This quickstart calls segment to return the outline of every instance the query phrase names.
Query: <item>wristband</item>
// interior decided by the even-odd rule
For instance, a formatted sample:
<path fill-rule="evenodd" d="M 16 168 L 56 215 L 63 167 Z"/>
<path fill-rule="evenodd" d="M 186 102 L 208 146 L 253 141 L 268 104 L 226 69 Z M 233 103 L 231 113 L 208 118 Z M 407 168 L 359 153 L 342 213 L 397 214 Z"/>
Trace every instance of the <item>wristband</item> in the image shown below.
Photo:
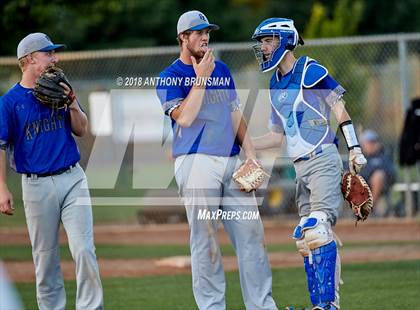
<path fill-rule="evenodd" d="M 360 147 L 355 131 L 354 127 L 351 120 L 349 120 L 344 122 L 339 125 L 345 139 L 348 149 L 350 150 L 356 147 Z"/>

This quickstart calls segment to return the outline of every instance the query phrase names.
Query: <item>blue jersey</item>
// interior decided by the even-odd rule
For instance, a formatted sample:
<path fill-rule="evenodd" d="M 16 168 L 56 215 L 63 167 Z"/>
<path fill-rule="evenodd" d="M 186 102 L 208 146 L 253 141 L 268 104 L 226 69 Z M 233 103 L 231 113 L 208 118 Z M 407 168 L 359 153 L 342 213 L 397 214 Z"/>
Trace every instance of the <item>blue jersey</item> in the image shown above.
<path fill-rule="evenodd" d="M 292 70 L 286 74 L 282 76 L 278 70 L 275 72 L 270 81 L 271 114 L 270 121 L 271 130 L 277 132 L 286 134 L 289 154 L 295 159 L 299 158 L 314 150 L 321 144 L 338 143 L 336 135 L 330 128 L 330 118 L 331 108 L 336 101 L 340 97 L 345 93 L 345 89 L 334 80 L 328 73 L 327 69 L 309 57 L 302 56 L 296 61 Z"/>
<path fill-rule="evenodd" d="M 180 126 L 172 119 L 172 126 L 174 137 L 172 148 L 174 158 L 175 157 L 186 154 L 197 153 L 220 156 L 233 156 L 238 154 L 240 150 L 239 146 L 236 141 L 236 135 L 233 128 L 231 112 L 239 109 L 239 100 L 237 96 L 233 79 L 229 70 L 223 62 L 216 61 L 214 70 L 211 76 L 206 83 L 206 90 L 201 109 L 196 118 L 190 127 L 184 128 Z M 173 110 L 182 103 L 189 93 L 196 77 L 193 66 L 185 64 L 179 58 L 160 74 L 160 82 L 157 88 L 157 94 L 162 105 L 166 115 L 170 116 Z"/>
<path fill-rule="evenodd" d="M 57 110 L 52 110 L 41 103 L 34 97 L 32 89 L 22 87 L 20 84 L 16 84 L 5 95 L 0 98 L 0 148 L 7 149 L 11 160 L 11 166 L 19 173 L 34 173 L 38 174 L 54 172 L 67 167 L 76 163 L 80 160 L 80 154 L 71 131 L 70 112 L 63 109 Z"/>

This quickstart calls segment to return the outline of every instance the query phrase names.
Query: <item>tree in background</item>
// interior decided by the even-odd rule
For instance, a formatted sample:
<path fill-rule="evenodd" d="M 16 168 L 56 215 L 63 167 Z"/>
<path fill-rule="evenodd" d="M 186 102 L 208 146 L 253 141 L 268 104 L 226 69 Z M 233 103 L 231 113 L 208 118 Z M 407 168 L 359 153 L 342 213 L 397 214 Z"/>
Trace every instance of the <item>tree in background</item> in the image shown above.
<path fill-rule="evenodd" d="M 329 73 L 341 83 L 348 91 L 347 99 L 349 113 L 357 120 L 362 116 L 361 109 L 359 108 L 362 104 L 366 90 L 366 83 L 359 83 L 360 80 L 368 81 L 367 69 L 362 67 L 360 61 L 356 56 L 360 54 L 354 52 L 355 47 L 351 45 L 337 45 L 330 48 L 328 54 L 318 52 L 324 50 L 312 46 L 310 54 L 329 68 Z M 364 4 L 362 0 L 351 1 L 347 0 L 338 0 L 333 7 L 329 10 L 326 4 L 316 1 L 313 5 L 310 18 L 303 35 L 304 38 L 315 38 L 334 37 L 349 36 L 357 34 L 357 30 L 363 14 Z M 341 59 L 347 59 L 342 63 Z"/>
<path fill-rule="evenodd" d="M 312 38 L 333 37 L 348 36 L 357 34 L 358 26 L 362 18 L 364 9 L 364 2 L 361 0 L 352 1 L 346 0 L 338 0 L 335 5 L 334 10 L 333 8 L 331 18 L 328 17 L 328 11 L 327 6 L 317 1 L 313 4 L 311 16 L 305 28 L 304 35 L 305 38 Z"/>
<path fill-rule="evenodd" d="M 54 40 L 66 43 L 69 50 L 82 50 L 150 46 L 176 45 L 176 25 L 179 15 L 188 10 L 197 9 L 205 12 L 208 18 L 221 26 L 221 31 L 212 33 L 215 42 L 249 41 L 250 37 L 256 26 L 263 20 L 269 17 L 286 17 L 294 19 L 298 30 L 307 38 L 339 36 L 361 34 L 369 34 L 420 31 L 420 24 L 416 21 L 420 13 L 419 0 L 407 0 L 403 1 L 391 0 L 386 1 L 378 0 L 309 0 L 289 1 L 267 0 L 147 0 L 92 0 L 88 1 L 76 0 L 10 0 L 0 2 L 0 32 L 7 35 L 0 45 L 0 55 L 15 55 L 18 41 L 29 33 L 39 31 L 48 33 Z"/>
<path fill-rule="evenodd" d="M 420 32 L 420 23 L 418 19 L 420 15 L 420 2 L 417 0 L 406 0 L 402 1 L 396 0 L 389 0 L 385 1 L 381 0 L 365 0 L 365 8 L 363 14 L 363 16 L 358 28 L 358 33 L 362 35 L 371 34 L 393 33 L 406 32 Z"/>

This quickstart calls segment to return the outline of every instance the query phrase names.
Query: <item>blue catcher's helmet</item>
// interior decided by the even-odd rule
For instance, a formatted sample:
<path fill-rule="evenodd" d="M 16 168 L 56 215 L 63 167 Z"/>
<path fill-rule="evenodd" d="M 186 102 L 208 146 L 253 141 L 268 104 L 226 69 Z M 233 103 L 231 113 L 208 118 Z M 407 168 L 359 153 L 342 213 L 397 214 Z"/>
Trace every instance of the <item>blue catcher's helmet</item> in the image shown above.
<path fill-rule="evenodd" d="M 293 20 L 284 18 L 270 18 L 263 21 L 256 29 L 251 39 L 258 41 L 253 47 L 255 55 L 260 66 L 261 72 L 266 72 L 276 67 L 280 63 L 287 51 L 291 51 L 299 44 L 303 45 L 304 43 L 300 37 L 294 25 Z M 270 36 L 279 38 L 279 45 L 275 48 L 269 57 L 266 57 L 261 50 L 261 38 Z"/>

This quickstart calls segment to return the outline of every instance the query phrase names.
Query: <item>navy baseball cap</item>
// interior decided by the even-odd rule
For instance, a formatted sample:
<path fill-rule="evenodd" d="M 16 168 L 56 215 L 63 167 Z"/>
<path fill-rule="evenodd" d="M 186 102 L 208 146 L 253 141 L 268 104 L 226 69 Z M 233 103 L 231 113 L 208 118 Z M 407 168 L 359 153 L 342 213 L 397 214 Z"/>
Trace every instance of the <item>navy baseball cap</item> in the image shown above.
<path fill-rule="evenodd" d="M 19 59 L 32 53 L 38 51 L 46 52 L 61 49 L 66 47 L 62 44 L 54 44 L 51 40 L 46 34 L 37 32 L 39 33 L 32 33 L 23 38 L 18 45 L 17 50 L 17 58 Z"/>
<path fill-rule="evenodd" d="M 210 28 L 212 30 L 217 30 L 220 28 L 218 25 L 209 23 L 209 22 L 205 15 L 199 11 L 195 10 L 191 11 L 189 11 L 182 14 L 179 18 L 177 25 L 177 35 L 178 35 L 185 31 L 190 30 L 201 30 L 206 28 Z"/>

